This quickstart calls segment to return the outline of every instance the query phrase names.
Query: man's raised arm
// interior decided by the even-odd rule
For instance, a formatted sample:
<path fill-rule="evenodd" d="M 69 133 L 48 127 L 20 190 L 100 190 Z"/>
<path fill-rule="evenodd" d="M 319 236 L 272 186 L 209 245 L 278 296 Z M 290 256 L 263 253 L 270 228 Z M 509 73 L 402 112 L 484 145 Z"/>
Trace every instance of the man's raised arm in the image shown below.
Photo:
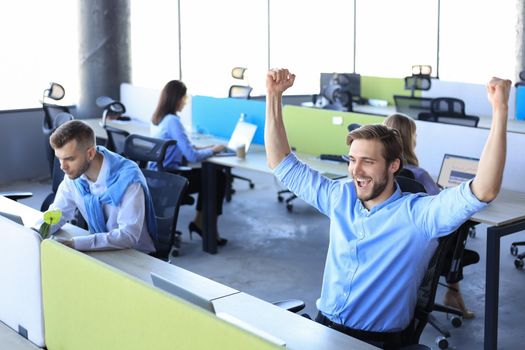
<path fill-rule="evenodd" d="M 292 74 L 286 69 L 273 69 L 268 71 L 266 78 L 266 85 L 267 89 L 266 104 L 265 139 L 265 146 L 269 167 L 273 169 L 291 152 L 283 122 L 282 113 L 282 95 L 285 90 L 293 85 L 296 76 Z"/>
<path fill-rule="evenodd" d="M 505 163 L 506 153 L 507 124 L 508 112 L 508 103 L 511 81 L 497 78 L 492 78 L 487 85 L 487 91 L 489 102 L 491 103 L 493 112 L 491 128 L 481 156 L 476 176 L 471 184 L 471 189 L 474 195 L 480 200 L 486 202 L 492 201 L 500 191 Z"/>

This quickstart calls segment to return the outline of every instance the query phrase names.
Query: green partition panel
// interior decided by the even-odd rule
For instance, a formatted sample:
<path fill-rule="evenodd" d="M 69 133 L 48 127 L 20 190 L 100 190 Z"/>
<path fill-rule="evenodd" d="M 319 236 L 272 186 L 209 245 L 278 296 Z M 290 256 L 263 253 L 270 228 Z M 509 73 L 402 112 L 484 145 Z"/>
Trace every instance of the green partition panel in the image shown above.
<path fill-rule="evenodd" d="M 54 241 L 46 240 L 42 243 L 42 270 L 44 310 L 46 342 L 49 350 L 72 349 L 76 350 L 111 349 L 133 350 L 154 349 L 276 349 L 275 345 L 222 321 L 211 314 L 176 298 L 89 256 L 68 248 Z"/>
<path fill-rule="evenodd" d="M 410 91 L 404 89 L 404 78 L 390 78 L 366 76 L 361 76 L 361 96 L 365 98 L 379 99 L 388 101 L 389 105 L 394 105 L 393 95 L 411 95 Z M 421 96 L 421 91 L 415 91 L 415 96 Z"/>
<path fill-rule="evenodd" d="M 298 152 L 303 152 L 315 155 L 326 154 L 348 154 L 348 146 L 346 145 L 347 127 L 350 123 L 367 124 L 382 123 L 385 117 L 364 114 L 302 107 L 286 105 L 283 109 L 283 116 L 287 134 L 291 146 L 295 148 Z M 341 117 L 343 121 L 341 125 L 333 125 L 333 117 Z"/>

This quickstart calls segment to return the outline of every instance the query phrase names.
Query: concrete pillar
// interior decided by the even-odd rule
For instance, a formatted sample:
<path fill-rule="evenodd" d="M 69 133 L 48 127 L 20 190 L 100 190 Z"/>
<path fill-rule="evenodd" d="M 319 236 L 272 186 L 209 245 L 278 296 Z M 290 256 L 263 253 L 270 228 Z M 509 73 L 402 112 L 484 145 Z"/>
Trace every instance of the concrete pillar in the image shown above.
<path fill-rule="evenodd" d="M 519 73 L 525 69 L 525 0 L 516 0 L 517 11 L 517 16 L 516 33 L 517 31 L 516 40 L 516 68 L 515 81 L 520 81 L 519 77 Z"/>
<path fill-rule="evenodd" d="M 102 112 L 100 108 L 96 106 L 95 101 L 97 97 L 104 95 L 120 100 L 119 91 L 120 84 L 124 82 L 131 82 L 131 57 L 130 34 L 130 0 L 79 0 L 80 46 L 79 50 L 80 72 L 80 90 L 77 114 L 79 118 L 100 117 Z"/>

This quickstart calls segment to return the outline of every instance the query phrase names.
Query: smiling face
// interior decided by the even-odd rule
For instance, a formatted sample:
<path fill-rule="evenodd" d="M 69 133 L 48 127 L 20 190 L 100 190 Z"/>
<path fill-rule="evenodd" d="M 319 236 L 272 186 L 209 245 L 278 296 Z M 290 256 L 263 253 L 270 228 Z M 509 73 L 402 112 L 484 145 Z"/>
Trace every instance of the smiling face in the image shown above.
<path fill-rule="evenodd" d="M 400 163 L 399 158 L 388 164 L 384 156 L 384 147 L 382 143 L 376 139 L 356 139 L 351 144 L 349 154 L 349 175 L 353 178 L 358 198 L 362 201 L 364 206 L 369 209 L 376 205 L 381 203 L 390 197 L 394 191 L 394 173 L 399 169 Z"/>

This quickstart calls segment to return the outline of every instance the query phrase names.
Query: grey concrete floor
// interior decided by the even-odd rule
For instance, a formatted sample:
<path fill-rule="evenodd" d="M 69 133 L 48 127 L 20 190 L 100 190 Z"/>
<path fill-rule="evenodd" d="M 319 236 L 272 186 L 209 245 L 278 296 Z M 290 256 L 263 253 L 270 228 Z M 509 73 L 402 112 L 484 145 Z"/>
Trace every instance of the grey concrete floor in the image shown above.
<path fill-rule="evenodd" d="M 174 264 L 270 302 L 290 298 L 298 298 L 305 301 L 307 313 L 313 316 L 317 313 L 315 301 L 319 295 L 328 241 L 328 219 L 300 200 L 295 200 L 292 214 L 287 211 L 284 204 L 277 202 L 276 191 L 281 188 L 270 175 L 246 171 L 234 170 L 239 174 L 252 178 L 256 185 L 254 190 L 249 189 L 246 182 L 236 181 L 234 185 L 236 192 L 231 202 L 224 205 L 224 214 L 219 220 L 219 230 L 222 236 L 230 240 L 225 247 L 219 247 L 219 254 L 211 255 L 201 251 L 201 237 L 195 236 L 190 240 L 187 227 L 194 215 L 194 207 L 182 206 L 177 227 L 183 233 L 180 255 L 172 260 Z M 502 238 L 501 245 L 499 327 L 498 349 L 525 349 L 525 272 L 515 269 L 509 250 L 510 242 L 525 239 L 525 232 Z M 450 328 L 452 335 L 449 341 L 449 349 L 483 349 L 483 339 L 485 272 L 486 226 L 478 224 L 476 237 L 468 240 L 468 247 L 479 252 L 481 259 L 480 263 L 464 268 L 465 280 L 460 284 L 466 304 L 477 316 L 471 320 L 465 320 L 460 328 Z M 11 190 L 29 190 L 35 193 L 34 197 L 22 202 L 38 209 L 50 186 L 49 181 L 41 181 L 0 186 L 0 191 Z M 440 334 L 428 324 L 421 338 L 420 342 L 438 350 L 434 340 Z M 449 326 L 446 315 L 437 313 L 436 318 Z M 444 288 L 439 288 L 437 300 L 441 302 Z"/>

